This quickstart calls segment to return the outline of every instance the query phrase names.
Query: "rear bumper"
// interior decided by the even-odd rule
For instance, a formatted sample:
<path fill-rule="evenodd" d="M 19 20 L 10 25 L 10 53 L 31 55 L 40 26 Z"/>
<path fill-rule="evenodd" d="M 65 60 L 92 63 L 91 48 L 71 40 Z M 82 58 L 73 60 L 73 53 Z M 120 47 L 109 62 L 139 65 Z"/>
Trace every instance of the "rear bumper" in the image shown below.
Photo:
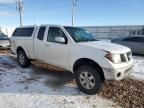
<path fill-rule="evenodd" d="M 118 69 L 114 69 L 102 68 L 105 76 L 105 79 L 110 80 L 120 80 L 130 76 L 130 74 L 132 71 L 133 63 L 132 65 L 122 68 Z"/>

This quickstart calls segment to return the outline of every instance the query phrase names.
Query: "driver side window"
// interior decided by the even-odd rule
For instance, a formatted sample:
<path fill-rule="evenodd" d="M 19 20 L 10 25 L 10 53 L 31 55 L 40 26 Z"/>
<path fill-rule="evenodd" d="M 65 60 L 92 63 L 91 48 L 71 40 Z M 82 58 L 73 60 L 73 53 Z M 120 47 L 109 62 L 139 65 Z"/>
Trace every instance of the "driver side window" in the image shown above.
<path fill-rule="evenodd" d="M 64 33 L 60 28 L 56 27 L 50 27 L 48 32 L 48 36 L 47 41 L 49 42 L 53 42 L 57 43 L 56 38 L 57 37 L 62 37 L 66 39 L 66 35 Z"/>

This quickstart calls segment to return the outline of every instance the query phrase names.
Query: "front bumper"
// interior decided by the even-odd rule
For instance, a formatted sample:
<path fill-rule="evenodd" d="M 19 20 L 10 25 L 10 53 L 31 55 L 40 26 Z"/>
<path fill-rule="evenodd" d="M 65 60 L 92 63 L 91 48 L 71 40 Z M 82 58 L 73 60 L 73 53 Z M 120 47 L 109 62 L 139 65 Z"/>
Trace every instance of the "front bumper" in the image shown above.
<path fill-rule="evenodd" d="M 0 48 L 10 48 L 10 44 L 0 44 Z"/>
<path fill-rule="evenodd" d="M 105 79 L 108 80 L 120 80 L 130 76 L 130 74 L 132 71 L 132 69 L 133 65 L 128 66 L 123 68 L 118 69 L 114 69 L 102 68 L 104 73 Z"/>

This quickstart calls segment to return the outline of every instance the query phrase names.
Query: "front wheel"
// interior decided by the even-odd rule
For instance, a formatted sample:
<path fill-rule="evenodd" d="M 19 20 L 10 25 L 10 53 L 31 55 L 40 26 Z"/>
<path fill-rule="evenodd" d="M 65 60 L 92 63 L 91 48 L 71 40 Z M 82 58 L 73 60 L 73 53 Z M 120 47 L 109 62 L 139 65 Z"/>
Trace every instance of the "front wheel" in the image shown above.
<path fill-rule="evenodd" d="M 17 60 L 19 65 L 24 68 L 29 66 L 30 65 L 30 61 L 23 50 L 19 50 L 17 56 Z"/>
<path fill-rule="evenodd" d="M 89 94 L 94 94 L 98 92 L 101 87 L 102 82 L 101 81 L 100 76 L 98 72 L 98 70 L 96 70 L 96 69 L 92 67 L 87 65 L 82 65 L 84 66 L 80 66 L 77 70 L 75 74 L 76 81 L 79 88 L 82 92 Z"/>

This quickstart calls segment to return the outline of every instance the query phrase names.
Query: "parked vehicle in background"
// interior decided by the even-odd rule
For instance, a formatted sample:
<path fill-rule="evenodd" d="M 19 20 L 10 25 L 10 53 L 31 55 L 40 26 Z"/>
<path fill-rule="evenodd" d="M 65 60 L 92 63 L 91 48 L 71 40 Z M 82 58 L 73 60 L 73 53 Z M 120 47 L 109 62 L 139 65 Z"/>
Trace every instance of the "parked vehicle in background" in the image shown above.
<path fill-rule="evenodd" d="M 16 28 L 11 38 L 11 51 L 15 54 L 17 55 L 17 60 L 19 64 L 22 67 L 26 67 L 30 65 L 31 60 L 39 60 L 45 63 L 60 67 L 73 73 L 75 77 L 77 84 L 81 91 L 82 91 L 88 94 L 92 94 L 97 93 L 100 88 L 102 83 L 105 79 L 110 80 L 120 80 L 126 78 L 124 77 L 128 77 L 132 69 L 133 63 L 133 61 L 131 51 L 129 48 L 119 45 L 101 41 L 96 40 L 94 36 L 93 36 L 87 31 L 81 28 L 75 27 L 55 25 L 42 25 L 40 26 L 28 26 L 20 28 Z"/>
<path fill-rule="evenodd" d="M 10 41 L 8 37 L 9 36 L 7 36 L 1 32 L 0 33 L 0 48 L 10 48 Z"/>
<path fill-rule="evenodd" d="M 144 54 L 144 36 L 132 36 L 128 37 L 123 37 L 115 39 L 110 42 L 115 43 L 129 47 L 132 51 L 132 53 L 137 54 Z"/>

